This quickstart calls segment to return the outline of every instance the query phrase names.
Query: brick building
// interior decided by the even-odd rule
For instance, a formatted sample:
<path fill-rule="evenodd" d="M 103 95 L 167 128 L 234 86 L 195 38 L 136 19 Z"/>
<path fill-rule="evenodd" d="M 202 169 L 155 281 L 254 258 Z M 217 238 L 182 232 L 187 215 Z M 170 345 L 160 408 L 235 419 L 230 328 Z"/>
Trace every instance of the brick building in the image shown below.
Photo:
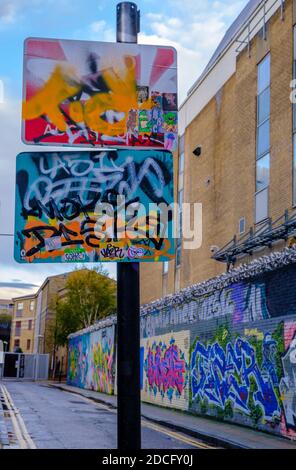
<path fill-rule="evenodd" d="M 31 295 L 23 296 L 12 299 L 13 303 L 12 326 L 11 330 L 10 347 L 9 349 L 11 353 L 17 348 L 21 348 L 24 353 L 51 353 L 52 345 L 49 337 L 48 330 L 50 322 L 54 315 L 52 303 L 53 299 L 57 294 L 61 297 L 64 295 L 65 285 L 68 273 L 60 275 L 52 276 L 47 278 L 37 292 Z"/>
<path fill-rule="evenodd" d="M 34 337 L 35 320 L 36 306 L 36 295 L 34 294 L 32 295 L 18 297 L 13 299 L 14 304 L 13 311 L 12 326 L 11 330 L 10 347 L 10 352 L 13 352 L 20 348 L 23 353 L 33 353 Z"/>
<path fill-rule="evenodd" d="M 179 151 L 175 158 L 175 182 L 176 200 L 192 203 L 202 203 L 203 235 L 201 248 L 194 250 L 184 250 L 182 244 L 178 242 L 176 261 L 168 264 L 146 264 L 141 266 L 141 304 L 146 303 L 223 273 L 227 268 L 250 262 L 260 256 L 281 250 L 292 243 L 295 220 L 294 208 L 296 201 L 295 156 L 296 126 L 291 99 L 291 82 L 295 74 L 296 42 L 295 26 L 296 22 L 296 0 L 251 0 L 228 30 L 204 71 L 189 92 L 179 111 Z"/>

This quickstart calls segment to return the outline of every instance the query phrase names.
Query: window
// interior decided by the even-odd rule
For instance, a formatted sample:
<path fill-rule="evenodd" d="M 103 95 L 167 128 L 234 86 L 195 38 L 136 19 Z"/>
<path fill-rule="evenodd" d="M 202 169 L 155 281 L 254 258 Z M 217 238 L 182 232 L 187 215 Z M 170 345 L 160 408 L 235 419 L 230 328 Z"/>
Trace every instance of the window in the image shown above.
<path fill-rule="evenodd" d="M 266 189 L 256 194 L 256 223 L 258 223 L 262 221 L 268 217 L 268 188 L 266 188 Z"/>
<path fill-rule="evenodd" d="M 27 341 L 27 348 L 25 349 L 30 350 L 31 346 L 31 341 L 29 338 Z"/>
<path fill-rule="evenodd" d="M 265 188 L 269 186 L 270 164 L 270 156 L 271 155 L 267 154 L 266 155 L 257 161 L 256 188 L 256 192 L 258 192 Z"/>
<path fill-rule="evenodd" d="M 177 223 L 179 224 L 179 235 L 177 240 L 176 259 L 176 268 L 178 268 L 181 264 L 182 237 L 182 205 L 184 201 L 184 178 L 185 156 L 185 134 L 179 138 L 179 160 L 178 171 L 179 175 L 178 182 L 178 193 L 177 197 L 178 207 L 178 219 Z"/>
<path fill-rule="evenodd" d="M 19 339 L 15 339 L 14 342 L 14 347 L 17 348 L 20 346 L 20 340 Z"/>
<path fill-rule="evenodd" d="M 28 330 L 32 330 L 32 320 L 29 320 L 28 323 Z"/>
<path fill-rule="evenodd" d="M 294 158 L 294 164 L 293 184 L 294 185 L 293 192 L 294 192 L 293 197 L 293 204 L 296 205 L 296 132 L 294 132 L 293 139 Z"/>
<path fill-rule="evenodd" d="M 184 170 L 185 160 L 185 156 L 184 152 L 182 152 L 179 157 L 179 166 L 178 170 L 179 176 L 179 188 L 182 187 L 183 187 L 184 177 Z"/>
<path fill-rule="evenodd" d="M 16 317 L 21 317 L 23 312 L 23 308 L 24 306 L 23 302 L 21 302 L 17 304 Z"/>
<path fill-rule="evenodd" d="M 167 261 L 163 263 L 163 275 L 164 275 L 168 274 L 169 268 L 169 262 Z"/>
<path fill-rule="evenodd" d="M 240 219 L 239 222 L 239 234 L 243 234 L 245 232 L 246 226 L 246 220 L 244 217 Z"/>
<path fill-rule="evenodd" d="M 295 207 L 296 203 L 296 103 L 293 103 L 293 155 L 293 204 Z M 296 79 L 296 26 L 294 26 L 294 79 Z"/>
<path fill-rule="evenodd" d="M 34 300 L 30 302 L 30 311 L 34 311 L 35 301 Z"/>
<path fill-rule="evenodd" d="M 177 247 L 176 256 L 176 267 L 179 267 L 181 264 L 181 244 L 178 243 Z"/>
<path fill-rule="evenodd" d="M 268 190 L 270 178 L 270 53 L 259 63 L 258 68 L 258 83 L 257 106 L 257 132 L 256 155 L 256 183 L 255 206 L 255 221 L 257 224 L 268 217 Z"/>
<path fill-rule="evenodd" d="M 257 136 L 257 158 L 259 158 L 263 155 L 269 150 L 270 146 L 270 123 L 268 118 L 263 124 L 258 127 Z"/>
<path fill-rule="evenodd" d="M 261 62 L 258 67 L 258 95 L 268 87 L 270 86 L 270 54 L 268 54 Z"/>
<path fill-rule="evenodd" d="M 20 336 L 21 334 L 21 321 L 16 321 L 15 326 L 15 336 Z"/>

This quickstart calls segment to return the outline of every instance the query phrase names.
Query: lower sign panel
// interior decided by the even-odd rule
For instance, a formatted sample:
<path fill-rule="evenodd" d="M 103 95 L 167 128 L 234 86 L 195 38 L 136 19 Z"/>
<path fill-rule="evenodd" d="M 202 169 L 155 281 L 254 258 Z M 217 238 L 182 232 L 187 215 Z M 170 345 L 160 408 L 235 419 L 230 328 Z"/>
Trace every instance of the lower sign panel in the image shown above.
<path fill-rule="evenodd" d="M 16 261 L 22 263 L 46 263 L 125 262 L 138 262 L 169 261 L 174 258 L 173 217 L 173 156 L 169 151 L 139 150 L 106 150 L 87 152 L 46 152 L 22 153 L 17 156 L 16 173 L 16 196 L 14 253 Z"/>

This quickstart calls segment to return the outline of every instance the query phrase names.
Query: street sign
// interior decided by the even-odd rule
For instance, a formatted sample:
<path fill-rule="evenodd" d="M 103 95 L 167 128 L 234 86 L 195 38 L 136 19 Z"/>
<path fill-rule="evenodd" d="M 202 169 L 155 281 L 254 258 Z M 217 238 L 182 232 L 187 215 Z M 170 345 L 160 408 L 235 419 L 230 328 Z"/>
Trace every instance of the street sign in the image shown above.
<path fill-rule="evenodd" d="M 22 138 L 26 144 L 37 144 L 79 146 L 100 146 L 156 148 L 174 151 L 177 145 L 177 59 L 175 49 L 171 47 L 131 44 L 31 38 L 26 40 L 24 54 L 24 89 Z"/>
<path fill-rule="evenodd" d="M 171 152 L 160 150 L 110 150 L 70 152 L 44 152 L 22 153 L 17 156 L 16 169 L 16 195 L 14 255 L 17 262 L 24 263 L 55 263 L 112 261 L 123 262 L 141 262 L 168 261 L 174 258 L 174 248 L 172 211 L 166 211 L 173 202 L 173 157 Z"/>

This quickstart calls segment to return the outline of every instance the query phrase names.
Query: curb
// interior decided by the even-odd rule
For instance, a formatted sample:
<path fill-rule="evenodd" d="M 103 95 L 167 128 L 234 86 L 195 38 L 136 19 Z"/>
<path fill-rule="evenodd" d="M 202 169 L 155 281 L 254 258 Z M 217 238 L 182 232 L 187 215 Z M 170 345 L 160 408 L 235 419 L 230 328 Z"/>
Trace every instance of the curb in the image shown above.
<path fill-rule="evenodd" d="M 145 413 L 141 413 L 141 416 L 146 419 L 146 420 L 167 428 L 201 440 L 207 444 L 211 444 L 217 447 L 222 447 L 225 449 L 241 449 L 245 450 L 247 449 L 251 449 L 251 447 L 243 445 L 233 441 L 225 439 L 198 431 L 182 426 L 169 422 L 149 417 Z M 84 396 L 79 390 L 75 391 L 71 390 L 71 391 L 62 385 L 58 384 L 48 384 L 44 386 L 46 386 L 54 388 L 79 395 Z M 117 406 L 107 401 L 97 398 L 87 396 L 86 398 L 103 405 L 107 406 L 112 409 L 117 409 Z"/>

